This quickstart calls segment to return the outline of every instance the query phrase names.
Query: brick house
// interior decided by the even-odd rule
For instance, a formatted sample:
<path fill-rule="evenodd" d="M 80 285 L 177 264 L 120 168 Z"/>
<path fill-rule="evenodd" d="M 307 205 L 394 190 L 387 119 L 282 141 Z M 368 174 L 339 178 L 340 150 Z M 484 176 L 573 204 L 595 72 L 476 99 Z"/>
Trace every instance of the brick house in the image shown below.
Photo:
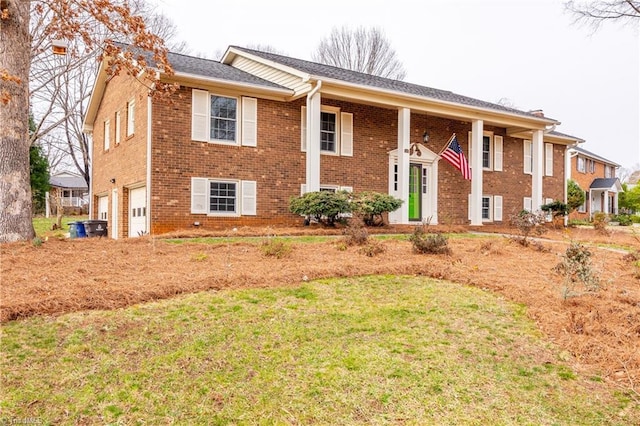
<path fill-rule="evenodd" d="M 585 203 L 570 215 L 570 219 L 590 220 L 595 212 L 604 212 L 608 214 L 618 214 L 618 193 L 622 191 L 622 186 L 615 174 L 620 165 L 582 148 L 576 146 L 569 150 L 570 165 L 569 170 L 569 178 L 574 180 L 585 192 Z"/>
<path fill-rule="evenodd" d="M 149 98 L 146 88 L 127 75 L 107 79 L 103 68 L 99 73 L 85 120 L 85 129 L 93 138 L 92 217 L 108 219 L 113 238 L 192 228 L 220 228 L 245 225 L 302 224 L 301 218 L 288 212 L 288 198 L 310 191 L 343 189 L 357 192 L 368 190 L 389 193 L 405 201 L 400 210 L 389 215 L 390 223 L 407 224 L 428 219 L 433 223 L 452 223 L 478 225 L 502 222 L 523 209 L 535 210 L 550 200 L 565 200 L 565 154 L 579 139 L 553 131 L 559 122 L 538 112 L 526 112 L 436 89 L 373 76 L 275 54 L 231 46 L 220 62 L 170 53 L 169 58 L 176 72 L 169 80 L 180 84 L 170 103 Z M 454 133 L 472 169 L 472 180 L 464 180 L 460 172 L 438 156 Z"/>

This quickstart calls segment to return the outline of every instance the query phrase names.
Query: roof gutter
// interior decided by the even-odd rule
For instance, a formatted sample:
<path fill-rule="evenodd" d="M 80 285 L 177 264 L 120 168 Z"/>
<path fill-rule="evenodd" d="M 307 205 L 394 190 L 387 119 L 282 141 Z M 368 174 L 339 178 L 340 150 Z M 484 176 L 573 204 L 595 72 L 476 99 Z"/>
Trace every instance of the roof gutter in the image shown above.
<path fill-rule="evenodd" d="M 485 108 L 441 100 L 429 97 L 410 94 L 371 86 L 367 86 L 359 84 L 349 83 L 339 80 L 317 76 L 312 76 L 312 79 L 318 80 L 323 79 L 326 83 L 330 83 L 339 86 L 361 90 L 372 91 L 393 96 L 422 101 L 427 100 L 433 103 L 446 106 L 459 108 L 462 107 L 470 111 L 495 114 L 518 119 L 543 123 L 546 125 L 557 125 L 562 124 L 557 120 L 544 117 L 539 117 L 510 113 L 506 111 Z"/>

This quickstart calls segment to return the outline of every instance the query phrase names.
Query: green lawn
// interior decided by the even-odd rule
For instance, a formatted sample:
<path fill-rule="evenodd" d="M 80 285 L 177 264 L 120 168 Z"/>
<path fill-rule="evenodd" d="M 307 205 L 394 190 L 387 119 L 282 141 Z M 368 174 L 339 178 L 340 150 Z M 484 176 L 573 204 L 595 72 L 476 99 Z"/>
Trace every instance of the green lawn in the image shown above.
<path fill-rule="evenodd" d="M 384 276 L 323 280 L 288 289 L 258 289 L 209 292 L 113 311 L 75 313 L 56 318 L 36 317 L 3 325 L 0 345 L 2 378 L 1 421 L 29 418 L 48 424 L 280 424 L 589 425 L 630 424 L 632 411 L 622 396 L 612 400 L 597 377 L 585 378 L 572 371 L 555 348 L 545 342 L 525 315 L 524 309 L 482 290 L 424 278 Z"/>
<path fill-rule="evenodd" d="M 80 215 L 76 216 L 63 216 L 61 224 L 63 225 L 61 230 L 52 231 L 52 227 L 56 220 L 55 216 L 48 218 L 41 216 L 33 218 L 33 223 L 36 234 L 38 237 L 51 236 L 61 236 L 69 232 L 69 228 L 68 223 L 78 221 L 83 221 L 89 218 L 85 215 L 83 216 Z"/>

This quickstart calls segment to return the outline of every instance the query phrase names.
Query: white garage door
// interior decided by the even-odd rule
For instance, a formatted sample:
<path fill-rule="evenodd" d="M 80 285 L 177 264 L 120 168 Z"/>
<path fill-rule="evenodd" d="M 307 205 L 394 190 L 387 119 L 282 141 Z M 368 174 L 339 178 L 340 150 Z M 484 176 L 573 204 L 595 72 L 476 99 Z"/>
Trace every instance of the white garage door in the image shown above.
<path fill-rule="evenodd" d="M 108 220 L 108 196 L 103 196 L 98 198 L 98 219 L 101 220 Z"/>
<path fill-rule="evenodd" d="M 146 204 L 146 187 L 143 187 L 130 190 L 129 226 L 129 237 L 137 237 L 147 233 L 146 224 L 146 217 L 147 213 Z"/>

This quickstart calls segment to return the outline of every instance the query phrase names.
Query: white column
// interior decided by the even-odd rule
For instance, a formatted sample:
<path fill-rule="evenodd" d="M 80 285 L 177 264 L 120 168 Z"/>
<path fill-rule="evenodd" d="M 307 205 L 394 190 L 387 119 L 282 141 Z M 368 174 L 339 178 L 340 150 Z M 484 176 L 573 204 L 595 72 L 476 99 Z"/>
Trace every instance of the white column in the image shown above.
<path fill-rule="evenodd" d="M 603 199 L 604 198 L 603 202 L 604 204 L 602 210 L 605 214 L 609 214 L 610 209 L 609 208 L 609 191 L 606 191 L 605 190 Z"/>
<path fill-rule="evenodd" d="M 531 196 L 532 200 L 532 211 L 539 211 L 541 206 L 543 205 L 543 185 L 544 163 L 544 155 L 543 130 L 534 130 L 532 140 L 532 159 L 533 163 L 532 172 L 532 192 Z"/>
<path fill-rule="evenodd" d="M 410 138 L 410 109 L 406 108 L 402 108 L 398 110 L 398 196 L 403 202 L 399 210 L 399 223 L 408 223 L 409 215 L 409 178 L 410 156 L 409 152 Z"/>
<path fill-rule="evenodd" d="M 613 199 L 614 204 L 613 208 L 614 214 L 618 215 L 618 192 L 615 192 L 614 195 L 614 201 Z"/>
<path fill-rule="evenodd" d="M 307 140 L 306 155 L 306 192 L 315 192 L 320 190 L 320 127 L 321 105 L 321 95 L 319 91 L 307 98 L 307 106 L 306 104 L 307 117 L 306 142 Z"/>
<path fill-rule="evenodd" d="M 471 226 L 482 226 L 482 206 L 483 184 L 482 148 L 483 148 L 483 120 L 476 120 L 472 122 L 471 161 L 472 174 L 471 175 L 471 204 L 470 208 L 471 216 Z"/>
<path fill-rule="evenodd" d="M 50 194 L 48 190 L 45 194 L 45 217 L 48 218 L 50 217 L 51 213 L 50 198 Z"/>

